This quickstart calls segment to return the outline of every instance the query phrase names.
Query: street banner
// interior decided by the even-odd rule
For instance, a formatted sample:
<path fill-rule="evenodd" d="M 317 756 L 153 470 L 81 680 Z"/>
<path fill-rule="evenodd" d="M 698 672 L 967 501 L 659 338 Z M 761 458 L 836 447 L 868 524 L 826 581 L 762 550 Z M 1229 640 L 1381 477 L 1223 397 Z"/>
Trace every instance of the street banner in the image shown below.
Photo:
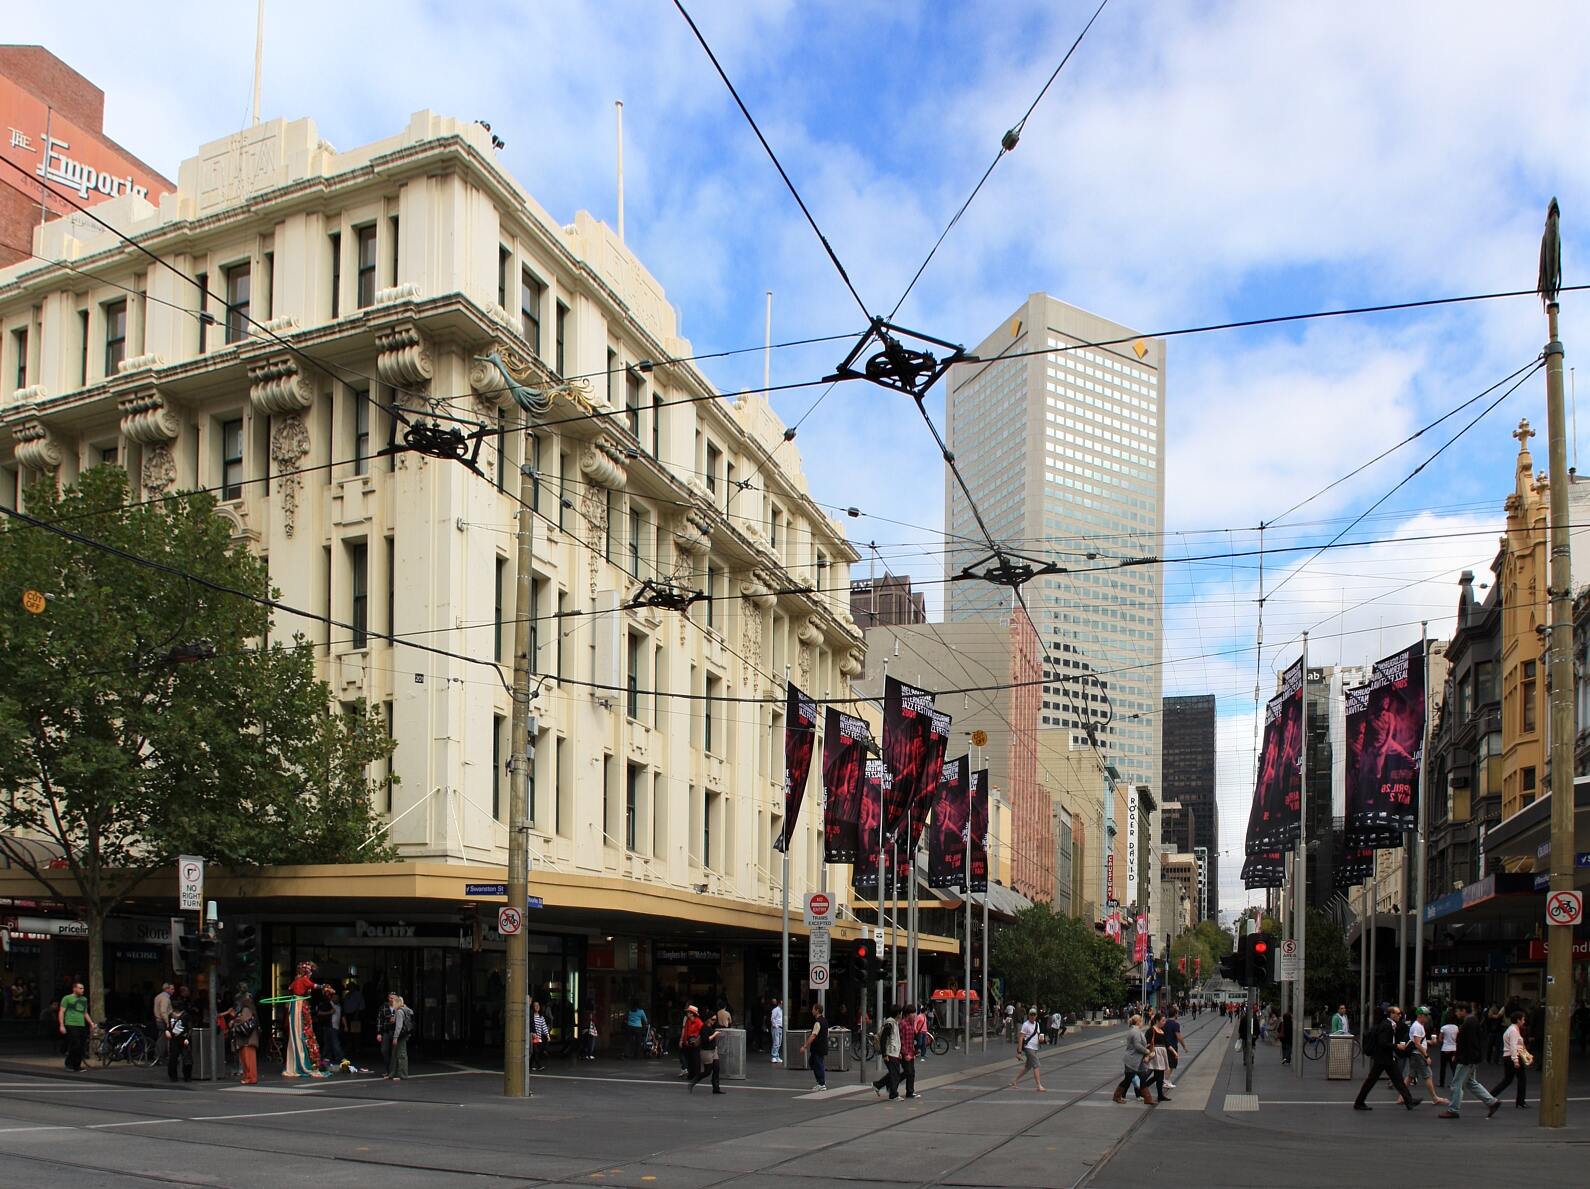
<path fill-rule="evenodd" d="M 1122 944 L 1122 935 L 1123 931 L 1121 914 L 1117 912 L 1110 912 L 1107 917 L 1105 923 L 1105 935 L 1118 944 Z"/>
<path fill-rule="evenodd" d="M 951 716 L 935 709 L 931 716 L 927 773 L 911 801 L 908 844 L 904 853 L 911 855 L 918 853 L 923 831 L 937 796 L 952 722 Z"/>
<path fill-rule="evenodd" d="M 1148 934 L 1146 918 L 1141 915 L 1136 917 L 1133 945 L 1133 963 L 1143 963 L 1148 958 Z"/>
<path fill-rule="evenodd" d="M 1277 850 L 1248 856 L 1243 865 L 1241 876 L 1245 888 L 1250 890 L 1261 888 L 1279 888 L 1284 884 L 1285 866 L 1283 853 Z"/>
<path fill-rule="evenodd" d="M 883 804 L 885 832 L 890 834 L 901 825 L 907 808 L 918 791 L 927 780 L 930 736 L 933 722 L 933 694 L 888 676 L 885 683 L 885 695 L 882 755 L 893 780 Z"/>
<path fill-rule="evenodd" d="M 1374 847 L 1357 845 L 1353 839 L 1347 837 L 1333 870 L 1333 888 L 1340 890 L 1364 884 L 1373 875 L 1376 851 Z"/>
<path fill-rule="evenodd" d="M 878 896 L 879 856 L 874 838 L 873 847 L 861 849 L 852 868 L 852 887 L 858 897 L 875 901 Z M 887 838 L 881 856 L 885 884 L 882 899 L 898 899 L 906 894 L 906 885 L 901 873 L 905 870 L 905 855 L 898 854 Z M 882 761 L 869 761 L 878 764 L 882 768 Z"/>
<path fill-rule="evenodd" d="M 1266 706 L 1263 746 L 1245 850 L 1251 855 L 1282 849 L 1296 842 L 1301 828 L 1301 785 L 1303 666 L 1301 657 L 1282 675 L 1281 690 Z"/>
<path fill-rule="evenodd" d="M 788 683 L 784 741 L 785 761 L 784 817 L 780 836 L 775 840 L 774 848 L 781 852 L 785 850 L 788 838 L 793 834 L 809 777 L 815 745 L 817 714 L 815 701 L 802 692 L 792 683 Z"/>
<path fill-rule="evenodd" d="M 852 874 L 852 882 L 857 891 L 865 891 L 869 897 L 876 894 L 877 888 L 880 843 L 879 832 L 882 809 L 888 799 L 892 778 L 883 760 L 869 757 L 865 764 L 857 832 L 857 847 Z M 885 841 L 883 848 L 886 852 L 889 848 Z"/>
<path fill-rule="evenodd" d="M 971 802 L 969 827 L 970 837 L 970 892 L 988 892 L 988 877 L 989 857 L 988 853 L 989 797 L 989 773 L 987 769 L 981 769 L 972 774 Z"/>
<path fill-rule="evenodd" d="M 871 737 L 865 721 L 829 707 L 826 712 L 823 761 L 824 861 L 828 863 L 853 863 L 856 858 L 860 807 L 863 790 L 866 749 Z"/>
<path fill-rule="evenodd" d="M 964 831 L 968 822 L 970 773 L 968 755 L 943 763 L 933 810 L 930 837 L 928 882 L 932 888 L 960 887 L 965 857 Z"/>
<path fill-rule="evenodd" d="M 1421 774 L 1425 718 L 1424 647 L 1422 641 L 1377 662 L 1373 667 L 1366 708 L 1357 722 L 1356 746 L 1353 722 L 1348 724 L 1349 763 L 1356 762 L 1349 772 L 1349 801 L 1345 827 L 1350 838 L 1358 846 L 1381 848 L 1401 846 L 1403 833 L 1415 829 L 1415 798 Z"/>
<path fill-rule="evenodd" d="M 1187 960 L 1185 954 L 1178 959 L 1178 972 L 1184 975 L 1186 974 L 1186 968 Z"/>
<path fill-rule="evenodd" d="M 1194 956 L 1194 978 L 1197 979 L 1201 978 L 1201 957 L 1197 956 Z"/>

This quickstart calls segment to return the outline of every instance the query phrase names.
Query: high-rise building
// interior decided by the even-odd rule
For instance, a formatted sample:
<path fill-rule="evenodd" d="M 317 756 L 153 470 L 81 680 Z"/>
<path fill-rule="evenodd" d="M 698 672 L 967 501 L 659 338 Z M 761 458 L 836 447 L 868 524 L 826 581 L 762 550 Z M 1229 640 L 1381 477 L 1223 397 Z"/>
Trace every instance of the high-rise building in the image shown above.
<path fill-rule="evenodd" d="M 1162 731 L 1162 789 L 1166 804 L 1179 804 L 1190 820 L 1190 837 L 1177 837 L 1175 849 L 1198 853 L 1201 847 L 1207 855 L 1200 875 L 1207 893 L 1201 911 L 1204 917 L 1218 919 L 1218 865 L 1219 839 L 1215 755 L 1216 733 L 1216 698 L 1211 694 L 1172 696 L 1163 698 Z"/>
<path fill-rule="evenodd" d="M 1036 292 L 975 350 L 982 362 L 955 366 L 948 375 L 947 440 L 988 531 L 1006 550 L 1065 567 L 1067 572 L 1034 578 L 1022 590 L 1047 655 L 1039 725 L 1093 732 L 1099 748 L 1128 784 L 1147 784 L 1159 795 L 1161 743 L 1161 579 L 1157 566 L 1124 564 L 1161 553 L 1159 538 L 1164 509 L 1164 343 Z M 946 483 L 947 574 L 953 576 L 989 555 L 975 544 L 984 536 L 965 494 L 952 479 Z M 947 616 L 955 621 L 1008 614 L 1009 590 L 985 582 L 950 583 Z"/>
<path fill-rule="evenodd" d="M 912 592 L 910 576 L 886 575 L 880 578 L 856 579 L 850 583 L 851 614 L 857 625 L 863 629 L 881 626 L 924 624 L 927 620 L 924 594 Z"/>

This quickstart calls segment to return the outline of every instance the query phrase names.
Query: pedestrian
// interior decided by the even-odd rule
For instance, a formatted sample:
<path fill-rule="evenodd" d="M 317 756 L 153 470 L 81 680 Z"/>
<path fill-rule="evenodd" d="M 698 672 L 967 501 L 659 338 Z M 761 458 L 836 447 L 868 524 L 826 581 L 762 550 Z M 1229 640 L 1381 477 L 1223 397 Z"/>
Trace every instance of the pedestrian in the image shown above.
<path fill-rule="evenodd" d="M 1397 1027 L 1391 1005 L 1382 1002 L 1380 1006 L 1380 1020 L 1364 1035 L 1364 1054 L 1371 1062 L 1370 1070 L 1363 1082 L 1354 1103 L 1354 1110 L 1367 1111 L 1373 1109 L 1364 1101 L 1382 1074 L 1387 1076 L 1407 1110 L 1412 1110 L 1419 1103 L 1410 1094 L 1397 1069 Z"/>
<path fill-rule="evenodd" d="M 229 1044 L 237 1054 L 241 1068 L 241 1084 L 253 1085 L 258 1083 L 258 1072 L 257 1059 L 260 1027 L 256 1009 L 252 997 L 245 991 L 238 996 L 232 1019 L 227 1032 Z"/>
<path fill-rule="evenodd" d="M 172 982 L 167 981 L 162 984 L 161 991 L 154 996 L 152 1008 L 156 1030 L 156 1062 L 165 1060 L 166 1054 L 166 1028 L 171 1014 L 172 998 L 175 987 Z"/>
<path fill-rule="evenodd" d="M 901 1056 L 902 1046 L 897 1007 L 893 1003 L 886 1005 L 876 1038 L 877 1050 L 884 1060 L 885 1074 L 872 1083 L 876 1095 L 881 1097 L 886 1087 L 889 1100 L 897 1099 L 902 1072 Z"/>
<path fill-rule="evenodd" d="M 648 1021 L 647 1014 L 638 1001 L 631 998 L 629 1002 L 625 1023 L 626 1040 L 625 1059 L 636 1059 L 640 1057 Z"/>
<path fill-rule="evenodd" d="M 1516 1081 L 1515 1107 L 1523 1110 L 1526 1106 L 1527 1068 L 1533 1064 L 1534 1057 L 1527 1048 L 1523 1031 L 1524 1015 L 1523 1011 L 1514 1011 L 1511 1016 L 1511 1023 L 1504 1031 L 1502 1039 L 1502 1061 L 1504 1072 L 1503 1080 L 1490 1092 L 1499 1099 L 1507 1087 Z"/>
<path fill-rule="evenodd" d="M 783 1064 L 784 1030 L 784 1011 L 781 999 L 774 997 L 769 1017 L 771 1036 L 771 1063 Z"/>
<path fill-rule="evenodd" d="M 925 1062 L 932 1042 L 927 1013 L 923 1004 L 918 1004 L 917 1009 L 913 1022 L 913 1046 L 917 1060 Z"/>
<path fill-rule="evenodd" d="M 588 1002 L 583 1012 L 583 1033 L 581 1058 L 586 1061 L 595 1061 L 599 1034 L 596 1013 L 593 1006 Z"/>
<path fill-rule="evenodd" d="M 1439 1031 L 1440 1044 L 1439 1063 L 1439 1085 L 1445 1089 L 1450 1083 L 1450 1077 L 1456 1065 L 1456 1053 L 1459 1028 L 1455 1013 L 1449 1010 L 1446 1022 L 1441 1025 Z"/>
<path fill-rule="evenodd" d="M 1278 1030 L 1283 1065 L 1290 1065 L 1292 1058 L 1293 1036 L 1294 1024 L 1292 1012 L 1288 1010 L 1281 1017 Z"/>
<path fill-rule="evenodd" d="M 816 1091 L 826 1091 L 826 1059 L 828 1052 L 828 1026 L 824 1018 L 824 1010 L 821 1003 L 814 1003 L 811 1008 L 812 1020 L 811 1027 L 806 1040 L 803 1045 L 814 1079 Z"/>
<path fill-rule="evenodd" d="M 298 963 L 296 976 L 286 989 L 293 998 L 288 1005 L 288 1022 L 286 1051 L 284 1055 L 284 1076 L 291 1078 L 301 1077 L 320 1078 L 325 1076 L 321 1068 L 321 1052 L 314 1026 L 314 1009 L 316 1005 L 316 964 L 310 960 Z"/>
<path fill-rule="evenodd" d="M 366 1005 L 362 990 L 357 980 L 349 979 L 346 983 L 341 1005 L 341 1017 L 342 1027 L 347 1037 L 346 1054 L 351 1057 L 356 1057 L 361 1046 Z"/>
<path fill-rule="evenodd" d="M 539 1001 L 533 1000 L 530 1006 L 530 1028 L 531 1052 L 529 1068 L 533 1071 L 546 1069 L 545 1056 L 550 1039 L 550 1030 Z"/>
<path fill-rule="evenodd" d="M 182 1070 L 182 1080 L 191 1082 L 194 1062 L 192 1047 L 193 1025 L 193 1011 L 184 987 L 180 988 L 172 1002 L 172 1011 L 166 1028 L 168 1079 L 173 1082 L 177 1081 L 179 1064 Z"/>
<path fill-rule="evenodd" d="M 386 1080 L 401 1081 L 409 1076 L 408 1059 L 408 1044 L 414 1029 L 414 1012 L 405 1004 L 404 997 L 393 991 L 388 997 L 390 1012 L 388 1019 L 387 1046 L 388 1055 Z"/>
<path fill-rule="evenodd" d="M 1496 1062 L 1500 1060 L 1501 1055 L 1502 1037 L 1505 1027 L 1504 1017 L 1501 1008 L 1495 1004 L 1491 1004 L 1486 1014 L 1484 1027 L 1486 1044 L 1485 1053 L 1485 1061 Z"/>
<path fill-rule="evenodd" d="M 1125 1102 L 1125 1092 L 1144 1077 L 1144 1062 L 1147 1055 L 1147 1042 L 1143 1029 L 1143 1017 L 1134 1013 L 1129 1019 L 1124 1052 L 1124 1076 L 1112 1097 L 1117 1104 Z M 1148 1086 L 1143 1083 L 1140 1096 L 1146 1105 L 1153 1106 L 1156 1102 Z"/>
<path fill-rule="evenodd" d="M 1004 1035 L 1007 1040 L 1015 1040 L 1015 1007 L 1013 1003 L 1007 1003 L 1005 1007 L 1004 1026 Z"/>
<path fill-rule="evenodd" d="M 1185 1050 L 1185 1040 L 1182 1034 L 1182 1026 L 1179 1019 L 1180 1009 L 1173 1005 L 1168 1012 L 1168 1017 L 1162 1028 L 1170 1068 L 1168 1072 L 1173 1073 L 1179 1066 L 1180 1052 Z M 1175 1084 L 1167 1075 L 1164 1085 L 1168 1089 L 1176 1089 Z"/>
<path fill-rule="evenodd" d="M 723 1031 L 728 1025 L 724 1021 L 730 1017 L 725 1003 L 720 999 L 719 1009 L 704 1022 L 699 1035 L 700 1047 L 700 1068 L 691 1078 L 689 1085 L 691 1092 L 700 1081 L 710 1078 L 713 1094 L 722 1094 L 721 1081 L 721 1067 L 718 1058 L 717 1045 Z"/>
<path fill-rule="evenodd" d="M 1333 1036 L 1350 1033 L 1349 1021 L 1346 1003 L 1341 1003 L 1331 1017 L 1330 1026 L 1330 1032 Z"/>
<path fill-rule="evenodd" d="M 1430 1098 L 1435 1105 L 1444 1106 L 1449 1104 L 1448 1100 L 1440 1096 L 1434 1083 L 1428 1058 L 1430 1038 L 1431 1010 L 1428 1006 L 1420 1006 L 1410 1027 L 1407 1054 L 1410 1073 L 1409 1081 L 1412 1086 L 1424 1085 Z"/>
<path fill-rule="evenodd" d="M 84 985 L 80 982 L 73 982 L 70 994 L 61 998 L 57 1011 L 57 1022 L 60 1033 L 65 1039 L 65 1068 L 76 1073 L 84 1068 L 84 1058 L 89 1037 L 96 1026 L 90 1015 L 89 1003 L 84 994 Z"/>
<path fill-rule="evenodd" d="M 1396 1056 L 1395 1062 L 1397 1074 L 1406 1084 L 1408 1080 L 1409 1053 L 1410 1039 L 1410 1022 L 1400 1006 L 1393 1005 L 1391 1009 L 1392 1019 L 1396 1029 L 1396 1035 L 1394 1048 Z"/>
<path fill-rule="evenodd" d="M 685 1076 L 688 1080 L 688 1087 L 692 1091 L 702 1072 L 701 1038 L 704 1025 L 694 1004 L 686 1006 L 680 1036 L 680 1053 L 686 1064 Z"/>
<path fill-rule="evenodd" d="M 1458 1119 L 1465 1092 L 1471 1092 L 1482 1101 L 1488 1104 L 1488 1118 L 1494 1115 L 1501 1105 L 1500 1100 L 1491 1095 L 1479 1080 L 1478 1071 L 1486 1043 L 1486 1036 L 1478 1014 L 1471 1011 L 1469 1003 L 1457 1002 L 1453 1008 L 1458 1024 L 1455 1052 L 1455 1067 L 1452 1079 L 1449 1106 L 1438 1117 L 1445 1119 Z"/>
<path fill-rule="evenodd" d="M 900 1044 L 900 1067 L 904 1085 L 904 1098 L 909 1099 L 917 1099 L 922 1097 L 915 1092 L 915 1066 L 917 1054 L 916 1046 L 915 1013 L 911 1006 L 907 1005 L 901 1011 L 899 1018 Z"/>
<path fill-rule="evenodd" d="M 1057 1008 L 1049 1016 L 1049 1043 L 1052 1045 L 1057 1043 L 1065 1029 L 1063 1013 Z"/>
<path fill-rule="evenodd" d="M 326 984 L 320 988 L 321 999 L 316 1003 L 316 1030 L 324 1065 L 336 1068 L 343 1064 L 344 1058 L 341 1041 L 342 1006 L 332 985 Z"/>
<path fill-rule="evenodd" d="M 389 995 L 382 1000 L 378 1009 L 375 1024 L 375 1028 L 380 1054 L 382 1068 L 389 1071 L 386 1076 L 390 1078 L 392 1020 L 393 1010 L 391 1002 L 392 996 Z"/>

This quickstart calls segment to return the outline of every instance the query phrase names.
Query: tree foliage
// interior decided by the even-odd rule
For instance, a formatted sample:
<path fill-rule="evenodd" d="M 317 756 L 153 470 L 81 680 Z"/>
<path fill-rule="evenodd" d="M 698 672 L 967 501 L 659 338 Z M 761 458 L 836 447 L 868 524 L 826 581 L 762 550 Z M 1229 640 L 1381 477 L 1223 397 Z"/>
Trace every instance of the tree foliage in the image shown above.
<path fill-rule="evenodd" d="M 1088 923 L 1057 912 L 1044 901 L 1023 910 L 994 936 L 991 948 L 991 966 L 1005 982 L 1007 996 L 1018 1001 L 1076 1011 L 1124 1001 L 1124 957 L 1120 946 L 1097 934 Z"/>
<path fill-rule="evenodd" d="M 385 845 L 363 845 L 379 832 L 368 769 L 393 750 L 383 724 L 362 705 L 345 715 L 316 676 L 313 648 L 301 642 L 268 644 L 269 608 L 214 587 L 267 595 L 266 567 L 233 534 L 207 494 L 130 505 L 124 472 L 100 466 L 60 493 L 45 483 L 28 492 L 28 514 L 101 544 L 102 548 L 8 517 L 0 533 L 0 635 L 6 642 L 6 678 L 0 690 L 0 847 L 61 900 L 80 905 L 89 925 L 90 978 L 95 1009 L 103 1009 L 100 941 L 105 918 L 149 876 L 189 852 L 225 868 L 389 858 Z M 27 590 L 47 597 L 42 614 L 23 608 Z M 165 570 L 134 562 L 115 551 L 158 562 Z"/>

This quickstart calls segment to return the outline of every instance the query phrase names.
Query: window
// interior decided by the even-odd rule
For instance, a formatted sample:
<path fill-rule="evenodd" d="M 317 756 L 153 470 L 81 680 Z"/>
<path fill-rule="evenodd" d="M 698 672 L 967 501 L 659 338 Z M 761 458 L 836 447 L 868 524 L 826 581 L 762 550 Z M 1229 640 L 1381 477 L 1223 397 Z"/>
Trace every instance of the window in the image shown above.
<path fill-rule="evenodd" d="M 350 586 L 351 596 L 350 617 L 353 633 L 352 642 L 354 649 L 365 649 L 368 645 L 368 550 L 364 542 L 347 546 L 350 571 Z"/>
<path fill-rule="evenodd" d="M 611 564 L 615 561 L 614 550 L 614 545 L 617 533 L 616 527 L 619 509 L 619 498 L 616 492 L 609 490 L 606 494 L 607 513 L 605 529 L 604 550 L 604 559 Z"/>
<path fill-rule="evenodd" d="M 388 535 L 385 539 L 385 554 L 386 560 L 385 581 L 386 611 L 385 626 L 388 636 L 395 635 L 396 628 L 395 613 L 395 538 Z"/>
<path fill-rule="evenodd" d="M 507 474 L 509 461 L 507 450 L 507 410 L 500 407 L 497 411 L 497 424 L 495 432 L 495 442 L 497 459 L 495 478 L 496 487 L 500 491 L 506 491 Z"/>
<path fill-rule="evenodd" d="M 664 403 L 660 394 L 654 391 L 652 399 L 651 450 L 654 459 L 661 459 L 661 436 L 662 420 Z"/>
<path fill-rule="evenodd" d="M 275 258 L 274 252 L 265 252 L 263 256 L 265 267 L 265 276 L 266 288 L 264 306 L 264 317 L 267 322 L 274 318 Z"/>
<path fill-rule="evenodd" d="M 399 283 L 400 241 L 400 223 L 399 216 L 393 214 L 389 219 L 391 270 L 391 282 L 394 287 Z"/>
<path fill-rule="evenodd" d="M 614 405 L 614 396 L 615 376 L 617 372 L 617 352 L 610 347 L 607 351 L 606 357 L 605 392 L 606 401 L 610 407 Z"/>
<path fill-rule="evenodd" d="M 508 247 L 499 245 L 497 288 L 497 304 L 506 310 L 509 279 L 511 273 L 513 253 Z"/>
<path fill-rule="evenodd" d="M 631 632 L 627 636 L 626 665 L 627 714 L 630 719 L 639 721 L 640 716 L 640 694 L 641 672 L 644 639 L 641 635 Z"/>
<path fill-rule="evenodd" d="M 208 328 L 215 321 L 208 311 L 209 290 L 208 285 L 209 276 L 207 272 L 199 272 L 196 277 L 199 291 L 197 302 L 198 353 L 203 354 L 208 349 Z"/>
<path fill-rule="evenodd" d="M 557 678 L 562 679 L 567 671 L 567 654 L 569 630 L 564 625 L 568 617 L 568 593 L 560 591 L 557 598 L 556 643 L 556 654 L 555 661 Z"/>
<path fill-rule="evenodd" d="M 340 293 L 342 277 L 342 238 L 340 232 L 329 234 L 330 268 L 330 316 L 334 319 L 340 316 Z"/>
<path fill-rule="evenodd" d="M 104 305 L 105 326 L 105 377 L 110 378 L 115 376 L 126 355 L 127 329 L 127 303 L 124 298 Z"/>
<path fill-rule="evenodd" d="M 227 420 L 221 424 L 221 500 L 226 501 L 240 499 L 242 494 L 244 444 L 243 423 L 241 419 Z"/>
<path fill-rule="evenodd" d="M 532 474 L 531 511 L 539 514 L 541 510 L 541 489 L 540 478 L 542 441 L 539 435 L 532 432 L 526 435 L 529 447 L 530 457 L 527 461 L 531 468 Z"/>
<path fill-rule="evenodd" d="M 251 267 L 249 263 L 243 263 L 224 270 L 226 295 L 225 342 L 229 344 L 238 342 L 247 337 L 251 296 Z"/>
<path fill-rule="evenodd" d="M 611 755 L 604 754 L 602 761 L 602 789 L 603 803 L 602 826 L 604 844 L 611 839 L 612 832 L 616 825 L 613 813 L 613 771 L 614 761 Z"/>
<path fill-rule="evenodd" d="M 376 286 L 377 252 L 376 226 L 372 224 L 356 229 L 357 277 L 357 307 L 362 309 L 374 305 Z"/>
<path fill-rule="evenodd" d="M 559 452 L 559 503 L 557 525 L 560 530 L 566 530 L 568 526 L 568 515 L 573 505 L 568 489 L 570 472 L 572 468 L 572 455 L 567 452 Z"/>
<path fill-rule="evenodd" d="M 532 575 L 530 595 L 530 605 L 528 609 L 528 664 L 532 674 L 539 674 L 541 670 L 540 644 L 541 638 L 540 616 L 548 579 L 537 579 Z"/>
<path fill-rule="evenodd" d="M 368 390 L 360 390 L 353 393 L 353 417 L 354 475 L 365 475 L 369 473 L 371 401 Z"/>
<path fill-rule="evenodd" d="M 632 852 L 636 850 L 639 791 L 641 779 L 641 771 L 636 765 L 627 765 L 626 778 L 625 811 L 625 848 Z"/>
<path fill-rule="evenodd" d="M 99 452 L 101 465 L 116 465 L 119 459 L 119 450 L 117 445 L 113 445 L 106 447 L 102 447 Z"/>
<path fill-rule="evenodd" d="M 506 598 L 507 559 L 498 557 L 495 564 L 494 619 L 494 656 L 498 662 L 503 661 L 504 633 L 504 618 Z"/>
<path fill-rule="evenodd" d="M 86 385 L 88 381 L 89 335 L 89 311 L 85 308 L 78 311 L 80 338 L 79 385 Z"/>
<path fill-rule="evenodd" d="M 555 783 L 554 830 L 560 835 L 564 835 L 564 826 L 572 817 L 572 771 L 571 762 L 568 758 L 572 749 L 566 749 L 564 737 L 557 737 L 554 751 L 555 771 Z"/>
<path fill-rule="evenodd" d="M 560 301 L 556 303 L 555 314 L 555 356 L 554 369 L 560 377 L 564 375 L 566 370 L 566 346 L 567 324 L 569 313 L 569 307 Z"/>
<path fill-rule="evenodd" d="M 703 867 L 713 868 L 712 840 L 713 836 L 713 822 L 720 810 L 722 797 L 720 793 L 708 792 L 705 797 L 705 805 L 703 814 L 702 857 Z"/>
<path fill-rule="evenodd" d="M 640 438 L 640 417 L 642 401 L 642 384 L 639 376 L 633 369 L 626 371 L 626 421 L 630 431 L 638 442 Z"/>
<path fill-rule="evenodd" d="M 717 592 L 719 569 L 709 562 L 706 573 L 706 625 L 710 628 L 718 628 Z"/>
<path fill-rule="evenodd" d="M 705 459 L 705 481 L 708 492 L 717 493 L 717 476 L 722 460 L 722 454 L 718 447 L 708 441 L 706 448 Z"/>
<path fill-rule="evenodd" d="M 1531 766 L 1523 768 L 1521 772 L 1521 786 L 1523 791 L 1528 792 L 1535 791 L 1537 783 L 1536 768 Z"/>
<path fill-rule="evenodd" d="M 521 311 L 522 333 L 534 353 L 539 357 L 541 353 L 541 306 L 545 291 L 545 285 L 526 268 L 521 271 Z"/>
<path fill-rule="evenodd" d="M 1522 666 L 1521 701 L 1521 730 L 1532 731 L 1536 729 L 1536 719 L 1537 663 L 1533 661 L 1525 661 Z"/>
<path fill-rule="evenodd" d="M 721 696 L 722 679 L 715 676 L 709 675 L 706 680 L 703 716 L 703 750 L 716 755 L 715 746 L 715 709 L 714 702 Z"/>
<path fill-rule="evenodd" d="M 506 732 L 508 728 L 508 720 L 503 715 L 494 715 L 492 737 L 492 767 L 491 802 L 493 819 L 501 821 L 502 817 L 502 808 L 506 792 L 505 783 L 507 776 L 505 758 L 509 748 L 505 740 Z"/>
<path fill-rule="evenodd" d="M 642 551 L 641 546 L 644 522 L 642 512 L 632 506 L 629 515 L 627 550 L 629 573 L 639 579 L 640 573 Z"/>
<path fill-rule="evenodd" d="M 14 330 L 12 336 L 15 355 L 15 388 L 19 390 L 27 387 L 27 358 L 29 335 L 28 329 L 24 327 Z"/>

